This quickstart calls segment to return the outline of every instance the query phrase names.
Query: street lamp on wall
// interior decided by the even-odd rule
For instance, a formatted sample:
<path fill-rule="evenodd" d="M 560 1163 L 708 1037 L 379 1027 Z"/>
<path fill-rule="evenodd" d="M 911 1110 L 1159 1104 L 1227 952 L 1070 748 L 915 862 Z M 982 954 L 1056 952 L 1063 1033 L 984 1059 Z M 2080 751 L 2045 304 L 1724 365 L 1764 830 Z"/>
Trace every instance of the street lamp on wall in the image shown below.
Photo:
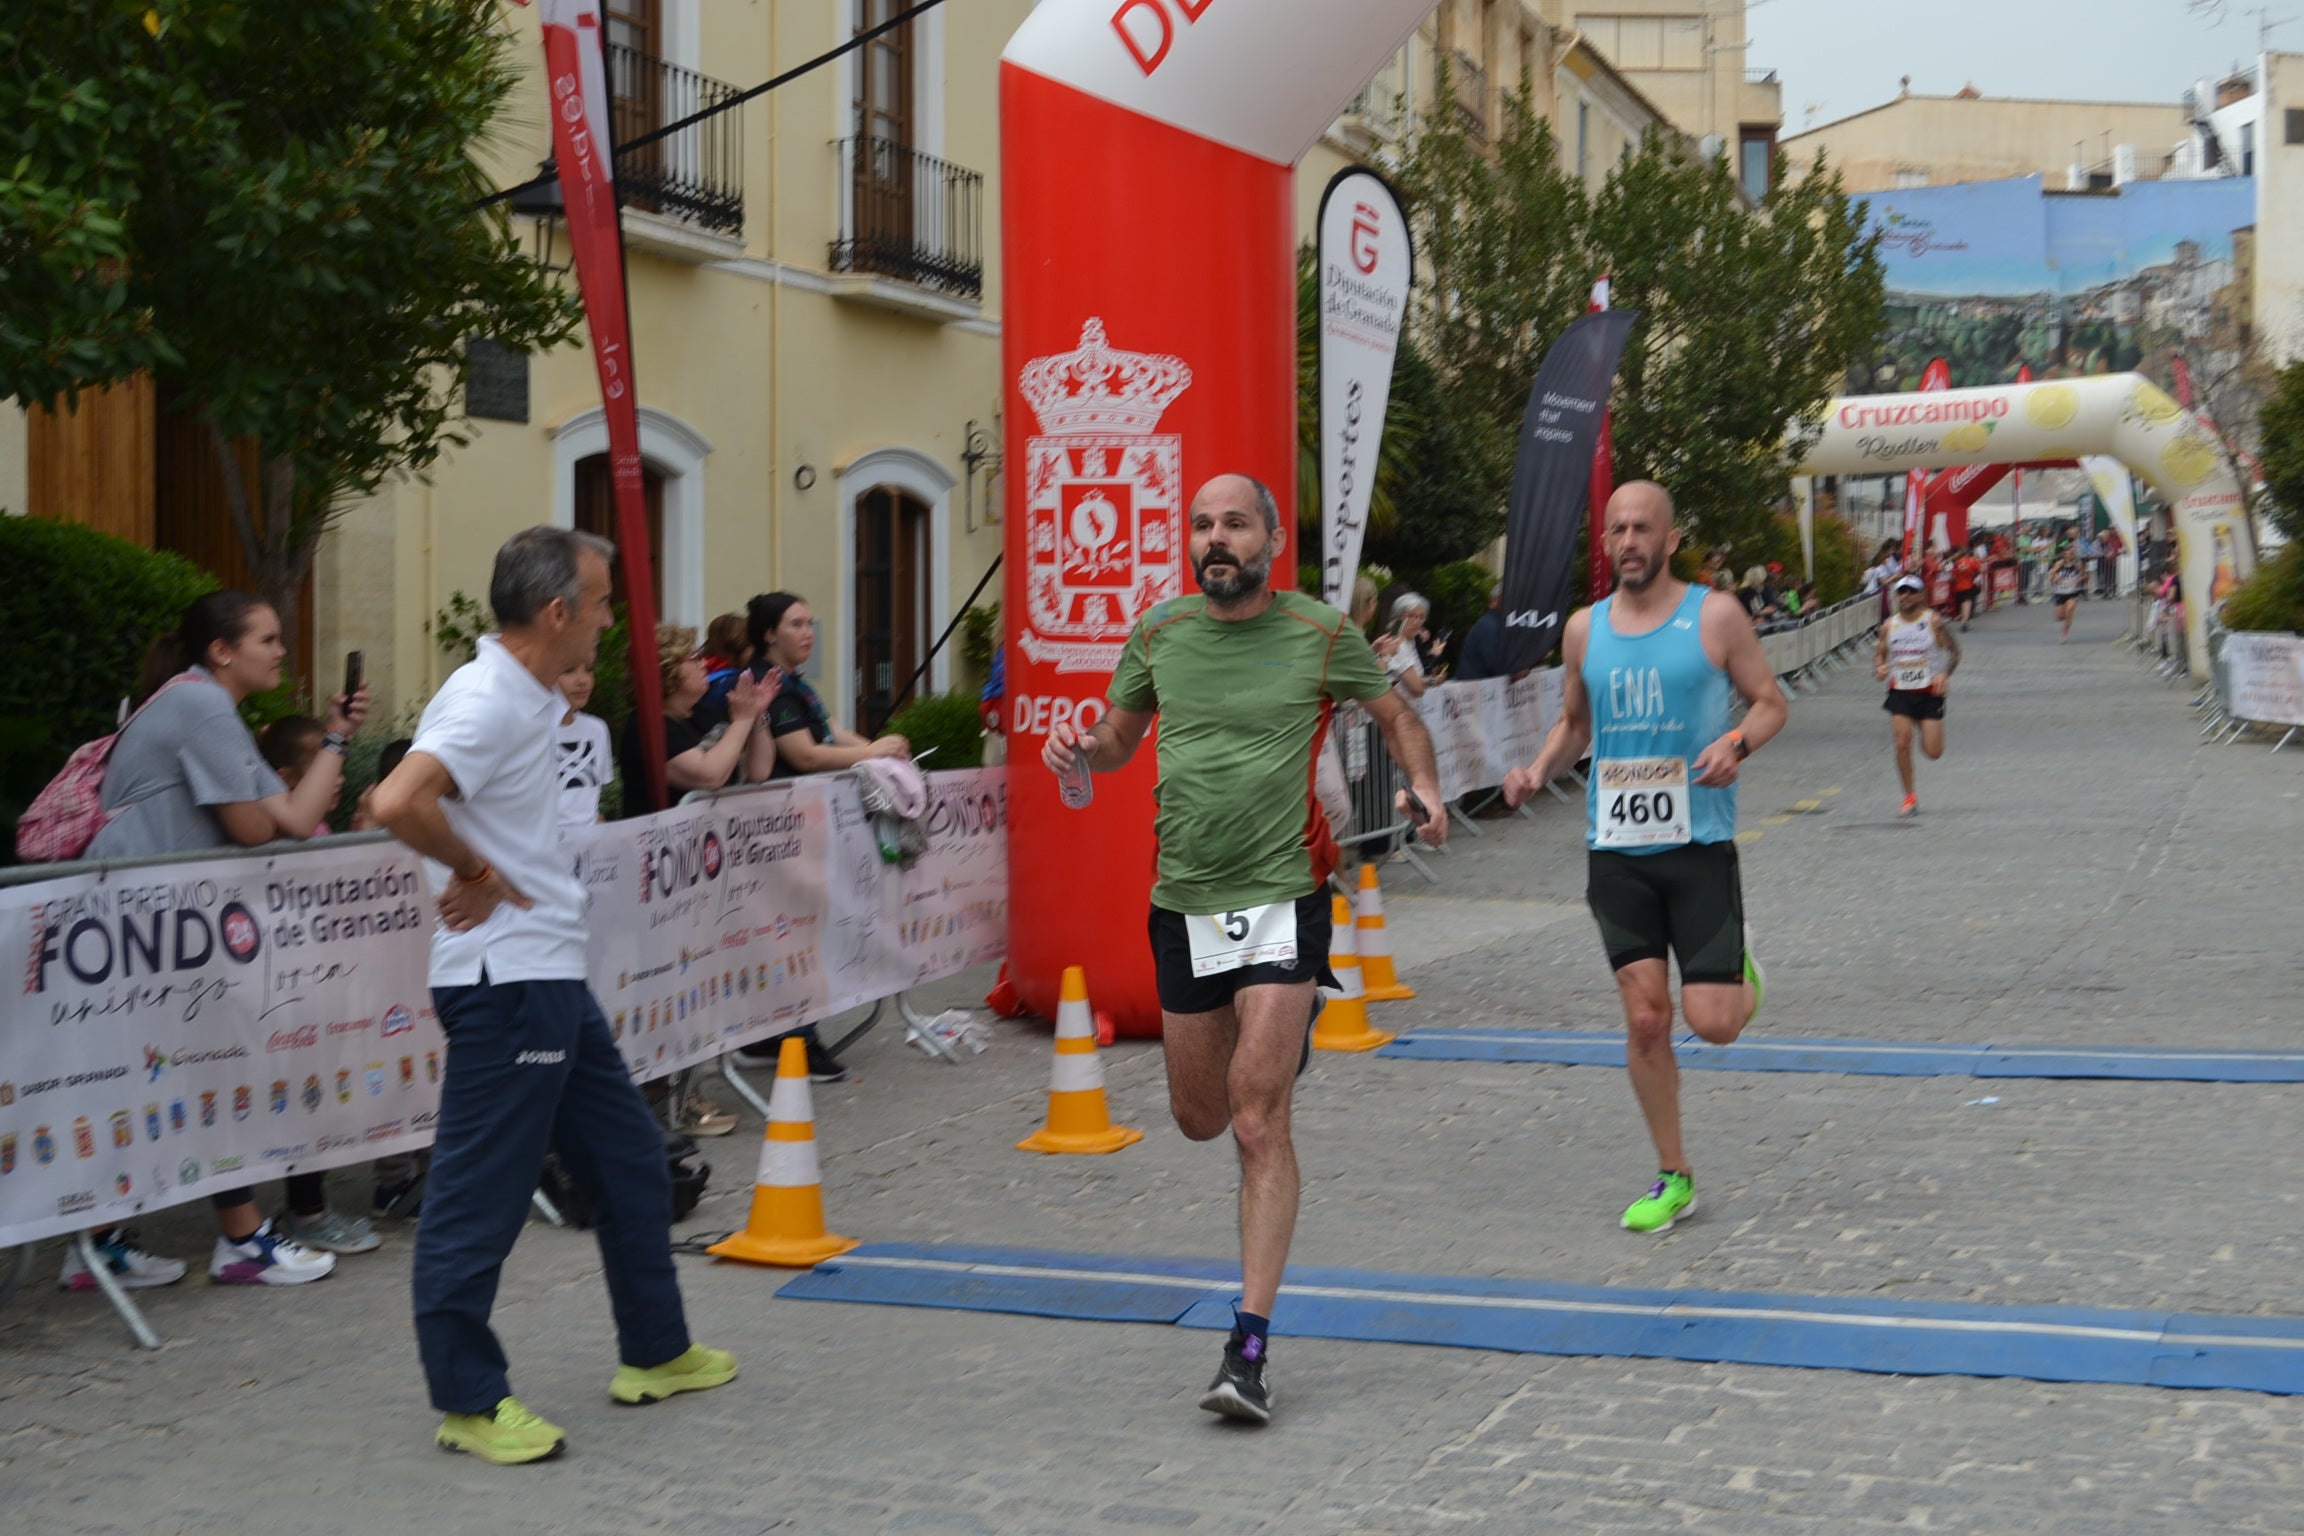
<path fill-rule="evenodd" d="M 555 163 L 549 159 L 540 165 L 538 176 L 512 192 L 506 201 L 510 213 L 533 220 L 533 259 L 546 274 L 555 277 L 565 276 L 573 267 L 572 247 L 566 261 L 554 263 L 555 227 L 564 218 L 565 202 Z"/>
<path fill-rule="evenodd" d="M 966 423 L 961 458 L 964 468 L 964 518 L 966 531 L 971 534 L 978 531 L 974 516 L 975 477 L 980 466 L 985 470 L 985 527 L 998 526 L 1001 520 L 996 491 L 1002 460 L 1000 418 L 997 410 L 989 428 L 971 420 Z"/>

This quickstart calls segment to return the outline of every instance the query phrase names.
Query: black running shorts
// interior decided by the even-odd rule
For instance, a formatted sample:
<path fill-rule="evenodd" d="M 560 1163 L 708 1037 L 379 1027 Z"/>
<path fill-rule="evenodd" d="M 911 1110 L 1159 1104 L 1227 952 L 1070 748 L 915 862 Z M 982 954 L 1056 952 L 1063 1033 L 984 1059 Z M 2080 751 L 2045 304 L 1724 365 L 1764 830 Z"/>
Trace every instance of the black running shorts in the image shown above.
<path fill-rule="evenodd" d="M 1921 721 L 1937 721 L 1945 718 L 1945 700 L 1943 696 L 1927 690 L 1891 689 L 1887 694 L 1883 707 L 1888 713 Z"/>
<path fill-rule="evenodd" d="M 1338 984 L 1327 968 L 1332 932 L 1331 898 L 1326 885 L 1296 901 L 1297 955 L 1295 962 L 1256 964 L 1204 977 L 1194 977 L 1190 946 L 1183 915 L 1154 905 L 1150 910 L 1148 925 L 1160 1005 L 1167 1012 L 1181 1014 L 1213 1012 L 1230 1005 L 1237 991 L 1245 986 L 1313 982 L 1335 988 Z"/>
<path fill-rule="evenodd" d="M 1668 948 L 1677 959 L 1683 984 L 1735 984 L 1743 981 L 1744 919 L 1737 848 L 1732 842 L 1694 843 L 1640 856 L 1599 849 L 1589 850 L 1587 900 L 1599 927 L 1612 968 L 1619 969 L 1640 960 L 1664 958 Z"/>

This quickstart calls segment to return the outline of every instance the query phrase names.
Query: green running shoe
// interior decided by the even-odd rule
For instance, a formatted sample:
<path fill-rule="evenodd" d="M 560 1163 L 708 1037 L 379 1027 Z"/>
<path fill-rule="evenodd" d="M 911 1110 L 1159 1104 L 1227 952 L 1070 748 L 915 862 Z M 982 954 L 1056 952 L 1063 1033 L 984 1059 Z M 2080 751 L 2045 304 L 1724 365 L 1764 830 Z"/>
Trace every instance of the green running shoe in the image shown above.
<path fill-rule="evenodd" d="M 1753 950 L 1751 931 L 1747 924 L 1745 935 L 1745 946 L 1743 954 L 1743 975 L 1753 992 L 1753 1005 L 1746 1021 L 1747 1025 L 1757 1017 L 1761 1009 L 1764 991 L 1764 972 Z"/>
<path fill-rule="evenodd" d="M 1695 1187 L 1691 1176 L 1681 1172 L 1663 1171 L 1645 1194 L 1625 1211 L 1621 1224 L 1627 1230 L 1644 1233 L 1658 1233 L 1669 1230 L 1679 1219 L 1692 1214 L 1696 1208 Z"/>
<path fill-rule="evenodd" d="M 732 1353 L 692 1344 L 685 1352 L 664 1364 L 646 1369 L 624 1365 L 619 1367 L 611 1384 L 611 1396 L 617 1402 L 629 1405 L 652 1403 L 682 1392 L 713 1388 L 729 1382 L 737 1373 L 737 1362 Z"/>
<path fill-rule="evenodd" d="M 507 1396 L 488 1412 L 476 1414 L 446 1414 L 436 1434 L 436 1444 L 443 1449 L 468 1453 L 502 1466 L 554 1458 L 565 1449 L 564 1431 L 524 1407 L 517 1399 Z"/>

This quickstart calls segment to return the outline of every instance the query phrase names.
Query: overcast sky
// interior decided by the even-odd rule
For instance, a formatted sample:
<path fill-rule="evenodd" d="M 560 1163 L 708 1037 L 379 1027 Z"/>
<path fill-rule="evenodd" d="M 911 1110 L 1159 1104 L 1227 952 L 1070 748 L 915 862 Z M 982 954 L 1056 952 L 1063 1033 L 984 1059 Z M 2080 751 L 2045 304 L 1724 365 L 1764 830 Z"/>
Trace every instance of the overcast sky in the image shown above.
<path fill-rule="evenodd" d="M 1931 0 L 1915 7 L 1877 0 L 1748 0 L 1749 68 L 1774 68 L 1781 74 L 1786 135 L 1893 100 L 1906 73 L 1916 94 L 1952 94 L 1971 82 L 1987 96 L 2177 103 L 2183 90 L 2202 76 L 2216 77 L 2258 52 L 2258 17 L 2243 8 L 2252 0 L 2233 0 L 2220 22 L 2194 14 L 2185 0 Z M 2270 33 L 2274 49 L 2304 52 L 2304 0 L 2260 0 L 2274 22 L 2296 18 Z"/>

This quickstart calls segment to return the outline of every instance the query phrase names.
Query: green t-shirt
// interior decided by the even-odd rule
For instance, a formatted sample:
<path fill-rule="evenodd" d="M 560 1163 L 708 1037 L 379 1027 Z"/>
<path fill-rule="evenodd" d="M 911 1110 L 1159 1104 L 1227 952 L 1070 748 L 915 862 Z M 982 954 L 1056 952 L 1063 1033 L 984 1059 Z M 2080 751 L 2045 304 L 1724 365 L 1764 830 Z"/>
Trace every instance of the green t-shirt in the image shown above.
<path fill-rule="evenodd" d="M 1337 610 L 1295 591 L 1278 591 L 1266 612 L 1246 622 L 1211 619 L 1204 595 L 1183 596 L 1158 604 L 1138 620 L 1108 691 L 1114 708 L 1158 712 L 1157 879 L 1151 896 L 1156 906 L 1198 916 L 1303 897 L 1316 889 L 1335 866 L 1337 851 L 1314 791 L 1314 753 L 1336 701 L 1379 699 L 1390 685 L 1363 635 Z"/>

